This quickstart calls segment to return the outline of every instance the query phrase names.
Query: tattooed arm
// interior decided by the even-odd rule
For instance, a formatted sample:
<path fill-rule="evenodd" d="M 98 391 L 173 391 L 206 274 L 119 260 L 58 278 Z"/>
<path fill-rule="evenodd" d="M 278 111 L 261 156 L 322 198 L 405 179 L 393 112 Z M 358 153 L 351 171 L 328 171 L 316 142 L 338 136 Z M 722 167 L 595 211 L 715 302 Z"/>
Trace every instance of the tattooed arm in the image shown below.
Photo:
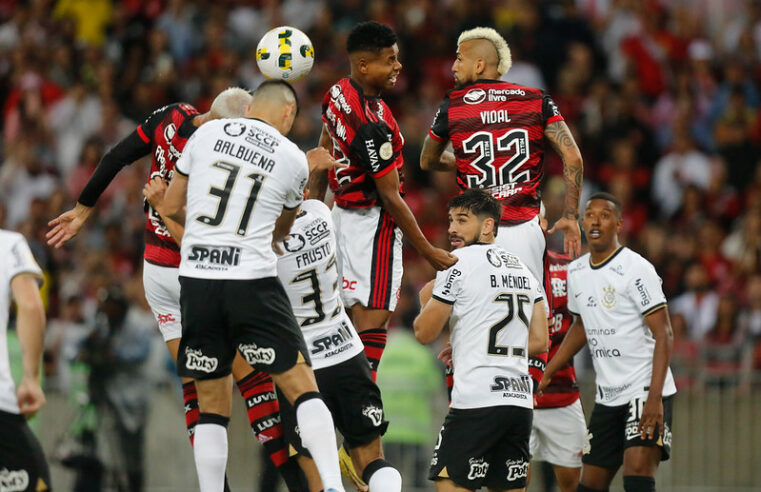
<path fill-rule="evenodd" d="M 565 206 L 563 215 L 548 232 L 562 231 L 564 235 L 564 251 L 574 257 L 579 256 L 581 249 L 580 231 L 578 223 L 579 213 L 579 200 L 583 177 L 583 163 L 580 151 L 565 121 L 556 121 L 546 126 L 544 135 L 564 162 L 564 179 L 566 190 Z"/>

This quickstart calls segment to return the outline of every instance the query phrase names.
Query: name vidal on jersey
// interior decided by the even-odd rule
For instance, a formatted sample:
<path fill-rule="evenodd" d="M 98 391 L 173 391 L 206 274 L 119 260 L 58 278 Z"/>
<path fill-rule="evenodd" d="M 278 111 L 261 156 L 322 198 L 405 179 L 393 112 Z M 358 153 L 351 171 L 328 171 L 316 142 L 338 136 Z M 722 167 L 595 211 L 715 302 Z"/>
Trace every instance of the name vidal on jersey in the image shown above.
<path fill-rule="evenodd" d="M 275 165 L 275 161 L 248 147 L 224 140 L 218 139 L 215 144 L 213 150 L 216 152 L 228 155 L 252 164 L 268 172 L 271 172 Z"/>
<path fill-rule="evenodd" d="M 489 124 L 498 123 L 509 122 L 511 121 L 508 115 L 508 110 L 492 110 L 490 111 L 481 111 L 480 115 L 483 124 Z"/>
<path fill-rule="evenodd" d="M 490 275 L 490 279 L 491 287 L 504 287 L 518 289 L 530 289 L 530 286 L 528 278 L 524 276 L 517 277 L 512 275 L 504 275 L 498 276 L 494 275 Z"/>

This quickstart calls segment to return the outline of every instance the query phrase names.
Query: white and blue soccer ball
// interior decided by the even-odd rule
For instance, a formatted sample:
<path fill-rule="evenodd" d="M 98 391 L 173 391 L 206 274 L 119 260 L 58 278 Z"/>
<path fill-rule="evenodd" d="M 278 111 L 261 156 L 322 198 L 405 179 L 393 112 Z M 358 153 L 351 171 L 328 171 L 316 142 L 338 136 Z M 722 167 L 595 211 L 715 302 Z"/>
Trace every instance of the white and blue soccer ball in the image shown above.
<path fill-rule="evenodd" d="M 269 31 L 262 37 L 257 46 L 256 56 L 257 64 L 263 75 L 270 79 L 280 79 L 290 82 L 299 80 L 305 77 L 313 66 L 315 54 L 312 43 L 306 34 L 293 26 L 280 26 Z"/>

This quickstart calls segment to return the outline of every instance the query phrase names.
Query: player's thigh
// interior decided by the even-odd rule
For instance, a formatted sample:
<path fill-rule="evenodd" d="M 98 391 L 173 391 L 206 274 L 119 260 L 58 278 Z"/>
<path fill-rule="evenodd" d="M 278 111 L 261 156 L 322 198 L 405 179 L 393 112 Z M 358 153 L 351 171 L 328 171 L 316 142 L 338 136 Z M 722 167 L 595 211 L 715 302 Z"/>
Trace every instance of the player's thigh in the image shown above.
<path fill-rule="evenodd" d="M 627 467 L 626 453 L 629 448 L 654 448 L 650 451 L 643 449 L 634 454 L 631 454 L 628 463 L 628 469 L 633 470 L 642 469 L 647 471 L 651 468 L 650 457 L 657 456 L 659 461 L 664 461 L 670 458 L 672 434 L 671 430 L 673 410 L 673 396 L 663 398 L 663 427 L 656 429 L 652 437 L 643 439 L 639 431 L 639 427 L 642 410 L 647 399 L 643 396 L 629 401 L 626 424 L 624 450 L 624 466 Z"/>
<path fill-rule="evenodd" d="M 527 266 L 535 278 L 541 282 L 544 277 L 544 258 L 546 251 L 546 240 L 537 218 L 535 218 L 521 224 L 510 226 L 501 225 L 495 238 L 495 243 L 503 248 L 507 251 L 519 257 L 523 263 Z"/>
<path fill-rule="evenodd" d="M 654 477 L 662 456 L 661 448 L 657 446 L 632 446 L 625 449 L 624 454 L 623 472 L 624 476 L 631 475 Z"/>
<path fill-rule="evenodd" d="M 350 308 L 351 318 L 354 325 L 358 333 L 371 329 L 380 328 L 386 328 L 390 319 L 392 312 L 387 310 L 375 309 L 368 308 L 357 302 Z"/>
<path fill-rule="evenodd" d="M 45 491 L 51 488 L 49 469 L 39 442 L 29 428 L 23 416 L 6 412 L 0 411 L 0 467 L 2 467 L 3 483 L 10 490 L 23 492 L 32 491 Z"/>
<path fill-rule="evenodd" d="M 628 406 L 626 405 L 612 407 L 599 404 L 595 404 L 589 422 L 586 441 L 583 450 L 582 461 L 583 465 L 591 465 L 604 468 L 618 469 L 623 462 L 623 456 L 626 421 L 628 413 Z"/>
<path fill-rule="evenodd" d="M 180 299 L 179 269 L 154 265 L 144 260 L 143 269 L 143 284 L 146 299 L 155 317 L 161 334 L 165 342 L 180 338 L 182 334 Z"/>
<path fill-rule="evenodd" d="M 570 405 L 562 407 L 546 409 L 535 409 L 533 419 L 531 454 L 533 460 L 545 461 L 554 465 L 578 469 L 581 465 L 581 457 L 587 434 L 586 424 L 580 401 L 578 400 Z"/>
<path fill-rule="evenodd" d="M 451 409 L 446 417 L 435 446 L 428 477 L 433 481 L 448 480 L 460 487 L 471 490 L 478 490 L 484 483 L 492 463 L 488 462 L 494 448 L 505 437 L 505 423 L 510 417 L 505 409 L 510 407 L 489 407 L 473 409 Z M 530 430 L 530 421 L 526 421 L 525 446 L 526 462 L 528 459 L 528 441 Z"/>
<path fill-rule="evenodd" d="M 581 474 L 581 467 L 566 467 L 557 465 L 553 465 L 553 469 L 556 479 L 557 484 L 561 492 L 576 492 Z"/>
<path fill-rule="evenodd" d="M 229 374 L 220 378 L 206 379 L 196 379 L 195 384 L 198 397 L 199 412 L 216 414 L 226 416 L 230 416 L 231 412 L 232 398 L 232 376 Z"/>
<path fill-rule="evenodd" d="M 231 327 L 233 342 L 245 361 L 256 369 L 264 371 L 273 375 L 284 373 L 301 362 L 310 362 L 302 332 L 294 316 L 285 290 L 277 277 L 269 277 L 251 280 L 226 281 L 224 294 L 225 300 L 225 316 Z M 289 395 L 289 390 L 284 389 L 285 393 Z"/>
<path fill-rule="evenodd" d="M 462 492 L 474 490 L 468 488 L 462 487 L 456 484 L 452 480 L 446 479 L 436 480 L 435 486 L 437 492 Z"/>
<path fill-rule="evenodd" d="M 224 281 L 181 277 L 181 296 L 180 300 L 183 319 L 183 335 L 179 346 L 177 360 L 177 372 L 182 377 L 196 379 L 218 379 L 230 374 L 235 351 L 230 332 L 230 327 L 224 315 L 225 308 Z"/>
<path fill-rule="evenodd" d="M 393 311 L 398 300 L 403 272 L 402 257 L 402 233 L 388 213 L 380 207 L 373 207 L 366 209 L 345 209 L 334 207 L 333 216 L 336 227 L 336 238 L 340 270 L 342 278 L 342 300 L 346 306 L 353 306 L 358 303 L 366 308 L 378 310 Z M 358 325 L 357 330 L 362 331 Z"/>

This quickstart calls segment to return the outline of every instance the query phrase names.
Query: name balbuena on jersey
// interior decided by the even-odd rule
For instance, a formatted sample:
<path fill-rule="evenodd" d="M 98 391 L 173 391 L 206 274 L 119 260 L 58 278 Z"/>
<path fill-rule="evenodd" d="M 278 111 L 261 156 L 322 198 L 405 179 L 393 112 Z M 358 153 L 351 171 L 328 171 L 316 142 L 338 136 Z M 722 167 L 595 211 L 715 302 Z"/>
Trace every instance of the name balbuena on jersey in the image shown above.
<path fill-rule="evenodd" d="M 532 383 L 528 369 L 528 335 L 534 304 L 543 299 L 540 284 L 518 258 L 496 245 L 479 243 L 456 250 L 454 254 L 459 258 L 458 263 L 437 275 L 433 291 L 433 298 L 453 306 L 450 323 L 453 364 L 455 368 L 451 407 L 460 409 L 489 407 L 506 405 L 533 408 Z"/>
<path fill-rule="evenodd" d="M 650 386 L 655 339 L 645 321 L 645 316 L 666 306 L 666 299 L 662 291 L 660 278 L 651 264 L 640 255 L 625 247 L 622 247 L 601 265 L 592 266 L 589 253 L 571 262 L 568 273 L 568 308 L 573 314 L 581 316 L 594 365 L 597 385 L 596 403 L 613 406 L 623 405 L 638 397 L 646 397 Z M 670 367 L 664 383 L 663 397 L 677 393 Z"/>
<path fill-rule="evenodd" d="M 503 204 L 502 224 L 515 225 L 533 219 L 539 212 L 539 201 L 538 190 L 543 174 L 542 165 L 545 145 L 544 130 L 547 125 L 563 119 L 556 105 L 549 95 L 540 90 L 497 80 L 479 80 L 474 83 L 456 88 L 448 92 L 435 117 L 429 135 L 436 141 L 450 140 L 453 146 L 457 169 L 457 182 L 460 189 L 481 188 L 488 192 Z"/>
<path fill-rule="evenodd" d="M 179 274 L 186 277 L 213 279 L 251 279 L 277 276 L 276 257 L 271 245 L 275 222 L 285 207 L 291 209 L 299 206 L 303 198 L 303 191 L 308 175 L 307 157 L 298 147 L 267 123 L 256 119 L 239 118 L 210 121 L 197 130 L 190 139 L 175 167 L 176 172 L 188 176 L 188 186 L 185 229 L 181 250 L 182 259 Z"/>
<path fill-rule="evenodd" d="M 314 370 L 336 365 L 363 352 L 363 345 L 345 311 L 339 292 L 339 276 L 336 258 L 336 240 L 330 210 L 324 203 L 316 200 L 308 200 L 303 203 L 287 239 L 280 245 L 284 254 L 278 258 L 277 268 L 279 277 L 285 288 L 295 316 L 303 332 Z"/>
<path fill-rule="evenodd" d="M 24 237 L 18 233 L 4 230 L 0 230 L 0 411 L 16 414 L 20 413 L 14 384 L 10 369 L 7 341 L 7 328 L 11 296 L 11 282 L 13 278 L 22 273 L 29 273 L 42 278 L 42 272 L 35 260 Z"/>

